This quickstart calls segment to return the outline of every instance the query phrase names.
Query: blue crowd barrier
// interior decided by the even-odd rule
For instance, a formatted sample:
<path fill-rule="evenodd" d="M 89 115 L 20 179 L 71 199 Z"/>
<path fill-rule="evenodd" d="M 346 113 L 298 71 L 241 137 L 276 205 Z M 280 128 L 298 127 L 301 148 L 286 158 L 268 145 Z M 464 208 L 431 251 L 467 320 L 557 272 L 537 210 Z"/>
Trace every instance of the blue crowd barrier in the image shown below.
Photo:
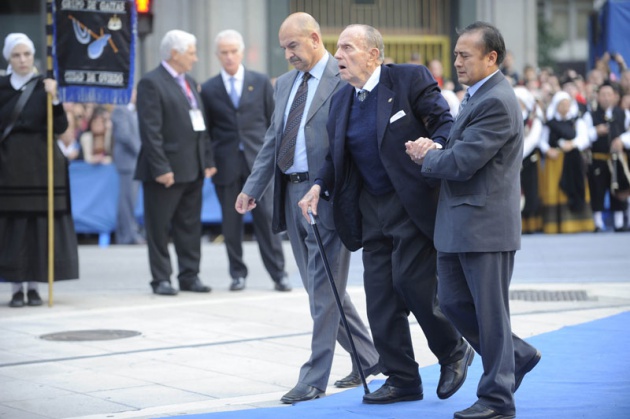
<path fill-rule="evenodd" d="M 119 187 L 118 175 L 114 164 L 100 165 L 89 164 L 82 161 L 73 161 L 69 166 L 70 188 L 73 219 L 77 233 L 95 233 L 99 235 L 99 244 L 105 246 L 109 244 L 109 236 L 116 228 L 117 206 Z"/>
<path fill-rule="evenodd" d="M 76 233 L 99 234 L 99 244 L 106 247 L 109 243 L 111 233 L 115 231 L 117 214 L 117 206 L 119 190 L 119 180 L 116 168 L 113 164 L 101 165 L 90 164 L 83 161 L 74 161 L 69 164 L 70 187 L 72 207 L 72 212 Z M 222 220 L 221 209 L 214 187 L 210 179 L 205 179 L 203 187 L 203 197 L 201 217 L 202 224 L 220 224 Z M 143 205 L 142 192 L 140 188 L 135 214 L 139 224 L 143 225 Z M 251 214 L 247 214 L 244 222 L 251 222 Z"/>

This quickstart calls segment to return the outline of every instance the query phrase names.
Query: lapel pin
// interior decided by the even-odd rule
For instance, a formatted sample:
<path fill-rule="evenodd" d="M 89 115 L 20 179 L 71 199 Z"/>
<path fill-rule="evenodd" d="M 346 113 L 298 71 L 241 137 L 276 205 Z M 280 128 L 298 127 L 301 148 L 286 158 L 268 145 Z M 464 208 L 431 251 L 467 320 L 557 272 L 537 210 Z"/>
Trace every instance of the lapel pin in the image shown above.
<path fill-rule="evenodd" d="M 393 99 L 394 98 L 389 98 L 388 101 L 388 103 L 391 103 Z"/>
<path fill-rule="evenodd" d="M 251 86 L 248 86 L 248 91 L 250 91 L 250 92 L 254 90 L 253 86 L 249 85 Z"/>

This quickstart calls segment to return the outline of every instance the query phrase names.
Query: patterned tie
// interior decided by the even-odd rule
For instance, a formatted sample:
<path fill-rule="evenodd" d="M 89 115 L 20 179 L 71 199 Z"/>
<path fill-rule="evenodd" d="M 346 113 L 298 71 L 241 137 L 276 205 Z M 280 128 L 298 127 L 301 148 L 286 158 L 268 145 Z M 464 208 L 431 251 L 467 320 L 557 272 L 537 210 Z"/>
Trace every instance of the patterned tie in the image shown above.
<path fill-rule="evenodd" d="M 293 164 L 297 136 L 303 114 L 308 93 L 308 81 L 311 76 L 310 73 L 304 73 L 302 81 L 298 88 L 292 103 L 287 119 L 278 154 L 277 163 L 282 172 L 286 172 Z"/>
<path fill-rule="evenodd" d="M 360 102 L 363 102 L 366 98 L 369 92 L 369 91 L 366 90 L 365 89 L 358 91 L 357 97 Z"/>
<path fill-rule="evenodd" d="M 238 108 L 239 100 L 240 98 L 237 92 L 235 87 L 235 83 L 236 79 L 234 77 L 230 77 L 229 82 L 230 80 L 230 90 L 229 95 L 233 104 L 235 108 Z"/>
<path fill-rule="evenodd" d="M 460 104 L 458 112 L 458 116 L 460 114 L 467 103 L 470 97 L 470 95 L 468 91 L 467 91 L 464 96 L 462 101 Z"/>
<path fill-rule="evenodd" d="M 180 85 L 192 109 L 197 109 L 197 104 L 196 99 L 193 94 L 189 84 L 188 83 L 183 74 L 177 76 L 176 79 Z"/>

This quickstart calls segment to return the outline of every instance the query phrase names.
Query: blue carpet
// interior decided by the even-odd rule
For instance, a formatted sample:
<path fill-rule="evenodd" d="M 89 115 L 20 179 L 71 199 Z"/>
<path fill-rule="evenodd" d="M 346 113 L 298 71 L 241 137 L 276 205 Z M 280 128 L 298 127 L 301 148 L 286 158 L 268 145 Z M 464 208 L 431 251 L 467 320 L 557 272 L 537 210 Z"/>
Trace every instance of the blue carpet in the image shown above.
<path fill-rule="evenodd" d="M 570 419 L 581 418 L 597 419 L 630 418 L 630 330 L 630 311 L 618 315 L 536 336 L 528 340 L 542 352 L 542 361 L 524 380 L 516 395 L 517 417 L 521 419 L 560 418 Z M 477 381 L 482 372 L 480 359 L 477 355 L 469 370 L 467 381 L 455 395 L 444 401 L 438 399 L 435 393 L 440 370 L 437 364 L 421 369 L 425 396 L 424 400 L 386 405 L 362 405 L 363 388 L 359 387 L 309 402 L 301 403 L 291 407 L 258 409 L 180 416 L 186 419 L 274 419 L 294 418 L 307 419 L 332 417 L 336 419 L 383 418 L 452 418 L 453 412 L 466 408 L 475 402 Z M 371 391 L 378 389 L 383 381 L 378 380 L 368 383 Z"/>

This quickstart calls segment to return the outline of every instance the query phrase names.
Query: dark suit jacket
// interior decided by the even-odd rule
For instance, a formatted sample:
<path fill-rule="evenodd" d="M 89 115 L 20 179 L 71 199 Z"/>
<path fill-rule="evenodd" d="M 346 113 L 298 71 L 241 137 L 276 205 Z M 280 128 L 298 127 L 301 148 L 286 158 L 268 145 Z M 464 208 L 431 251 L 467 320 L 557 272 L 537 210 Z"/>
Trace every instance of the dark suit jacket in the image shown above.
<path fill-rule="evenodd" d="M 520 200 L 520 174 L 523 150 L 523 129 L 522 114 L 512 87 L 499 71 L 481 86 L 463 108 L 452 128 L 445 150 L 430 151 L 425 158 L 422 167 L 423 174 L 428 177 L 442 179 L 436 224 L 435 244 L 438 251 L 453 253 L 468 252 L 490 252 L 513 251 L 520 249 L 521 227 Z"/>
<path fill-rule="evenodd" d="M 275 234 L 286 230 L 285 201 L 285 189 L 286 183 L 281 172 L 276 163 L 276 159 L 284 128 L 284 113 L 287 106 L 292 86 L 300 72 L 296 70 L 291 70 L 278 78 L 275 86 L 274 97 L 276 104 L 271 126 L 266 132 L 264 145 L 256 159 L 252 172 L 243 188 L 243 192 L 259 200 L 273 177 L 274 184 L 273 210 L 272 227 Z M 332 96 L 345 83 L 340 79 L 337 61 L 330 56 L 306 116 L 305 133 L 310 184 L 314 180 L 317 172 L 324 162 L 328 147 L 328 141 L 325 128 Z M 325 201 L 318 209 L 318 217 L 321 224 L 330 230 L 334 229 L 331 205 Z"/>
<path fill-rule="evenodd" d="M 405 142 L 422 137 L 428 137 L 445 144 L 452 122 L 448 105 L 442 96 L 436 82 L 424 66 L 408 65 L 381 65 L 381 74 L 378 86 L 377 123 L 377 138 L 381 159 L 388 175 L 406 211 L 419 228 L 431 239 L 433 234 L 438 190 L 430 186 L 416 165 L 405 152 Z M 362 247 L 361 218 L 358 201 L 362 180 L 346 149 L 346 129 L 355 88 L 348 84 L 333 96 L 327 128 L 330 141 L 330 152 L 318 176 L 323 182 L 332 199 L 336 228 L 345 245 L 352 251 Z"/>
<path fill-rule="evenodd" d="M 217 185 L 227 185 L 237 180 L 240 175 L 240 165 L 234 163 L 239 162 L 239 143 L 243 144 L 245 157 L 250 172 L 255 159 L 263 144 L 265 133 L 271 122 L 271 118 L 274 109 L 273 88 L 267 76 L 256 72 L 245 70 L 244 74 L 243 87 L 239 103 L 238 109 L 235 108 L 225 87 L 221 74 L 210 79 L 202 85 L 201 95 L 206 113 L 206 121 L 217 165 L 217 173 L 213 178 L 213 182 Z"/>
<path fill-rule="evenodd" d="M 148 73 L 140 80 L 137 90 L 137 104 L 139 127 L 142 145 L 136 169 L 135 178 L 142 181 L 154 181 L 156 177 L 172 171 L 176 182 L 191 182 L 203 176 L 203 169 L 215 167 L 212 149 L 206 131 L 194 131 L 189 113 L 190 105 L 181 87 L 161 64 L 155 69 Z M 193 78 L 186 74 L 186 79 L 202 113 L 204 114 L 202 101 L 197 90 L 197 84 Z"/>

